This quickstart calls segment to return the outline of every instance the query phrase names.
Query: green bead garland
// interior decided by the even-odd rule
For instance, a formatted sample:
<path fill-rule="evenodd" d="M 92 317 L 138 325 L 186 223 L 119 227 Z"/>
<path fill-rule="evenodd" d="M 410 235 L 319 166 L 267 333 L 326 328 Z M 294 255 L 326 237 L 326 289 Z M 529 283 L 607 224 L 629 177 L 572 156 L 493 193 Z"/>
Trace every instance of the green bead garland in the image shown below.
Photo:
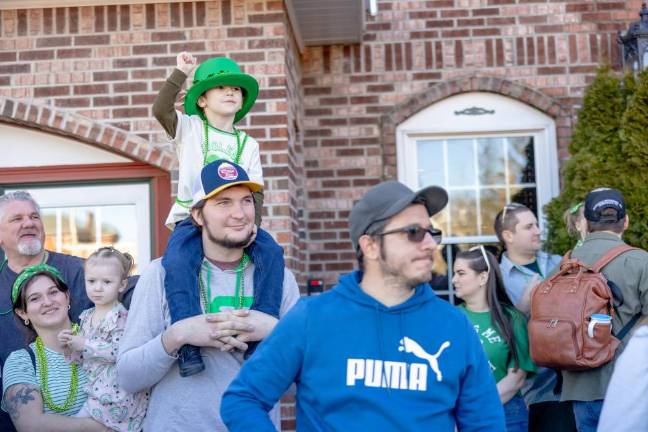
<path fill-rule="evenodd" d="M 238 296 L 238 302 L 239 304 L 237 309 L 243 309 L 244 291 L 245 293 L 243 271 L 250 260 L 249 256 L 244 252 L 239 264 L 235 270 L 236 274 L 236 283 L 235 300 Z M 212 313 L 209 309 L 210 304 L 208 300 L 210 296 L 207 292 L 210 288 L 211 271 L 208 266 L 207 271 L 207 288 L 203 281 L 202 274 L 199 275 L 199 287 L 201 300 L 205 313 Z"/>
<path fill-rule="evenodd" d="M 53 402 L 49 388 L 47 362 L 44 345 L 41 338 L 37 337 L 35 342 L 37 365 L 40 371 L 41 391 L 44 404 L 51 410 L 57 412 L 62 412 L 67 411 L 71 407 L 75 400 L 78 392 L 78 375 L 77 364 L 73 363 L 70 365 L 71 373 L 70 387 L 68 391 L 68 395 L 63 405 L 58 405 Z"/>
<path fill-rule="evenodd" d="M 207 154 L 209 149 L 208 128 L 209 128 L 208 123 L 206 119 L 203 120 L 204 129 L 203 152 L 203 165 L 207 165 Z M 245 144 L 246 139 L 241 144 L 240 137 L 240 132 L 236 129 L 234 129 L 234 133 L 236 137 L 237 143 L 237 152 L 233 162 L 240 165 L 240 160 Z"/>

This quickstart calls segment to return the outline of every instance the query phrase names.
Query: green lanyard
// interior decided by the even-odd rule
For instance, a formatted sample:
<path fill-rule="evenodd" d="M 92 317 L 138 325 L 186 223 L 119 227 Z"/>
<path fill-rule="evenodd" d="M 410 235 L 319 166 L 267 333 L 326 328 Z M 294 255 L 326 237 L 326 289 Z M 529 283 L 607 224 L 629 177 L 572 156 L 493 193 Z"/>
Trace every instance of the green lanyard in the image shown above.
<path fill-rule="evenodd" d="M 199 277 L 199 286 L 202 306 L 205 313 L 210 313 L 219 312 L 211 310 L 211 266 L 206 262 L 204 262 Z M 244 252 L 240 262 L 235 270 L 236 274 L 236 287 L 234 296 L 235 300 L 238 299 L 238 305 L 234 307 L 237 309 L 242 309 L 245 290 L 243 272 L 249 261 L 249 256 Z M 206 273 L 206 282 L 203 282 L 203 273 Z"/>

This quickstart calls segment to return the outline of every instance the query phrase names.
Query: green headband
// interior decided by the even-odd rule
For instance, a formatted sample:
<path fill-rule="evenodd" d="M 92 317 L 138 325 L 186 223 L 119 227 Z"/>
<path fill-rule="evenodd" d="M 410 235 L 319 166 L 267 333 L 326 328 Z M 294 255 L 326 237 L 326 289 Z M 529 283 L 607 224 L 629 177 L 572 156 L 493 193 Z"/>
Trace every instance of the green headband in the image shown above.
<path fill-rule="evenodd" d="M 584 204 L 583 200 L 575 205 L 569 210 L 570 214 L 576 214 L 580 208 L 584 205 Z"/>
<path fill-rule="evenodd" d="M 15 304 L 19 293 L 22 286 L 26 281 L 30 279 L 36 274 L 40 272 L 45 272 L 49 274 L 59 280 L 60 282 L 65 283 L 64 279 L 58 269 L 49 265 L 45 264 L 38 264 L 25 268 L 19 275 L 12 286 L 12 290 L 11 294 L 12 304 L 16 305 Z"/>

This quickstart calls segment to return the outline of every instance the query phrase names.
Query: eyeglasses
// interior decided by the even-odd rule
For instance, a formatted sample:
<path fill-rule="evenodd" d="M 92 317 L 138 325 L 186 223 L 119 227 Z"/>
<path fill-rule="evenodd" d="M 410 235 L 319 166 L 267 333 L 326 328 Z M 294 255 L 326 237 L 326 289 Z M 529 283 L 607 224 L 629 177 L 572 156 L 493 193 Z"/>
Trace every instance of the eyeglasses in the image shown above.
<path fill-rule="evenodd" d="M 416 225 L 406 227 L 397 229 L 376 234 L 376 235 L 380 236 L 384 236 L 389 234 L 400 233 L 406 233 L 408 240 L 415 243 L 419 243 L 423 241 L 425 237 L 425 235 L 429 233 L 437 244 L 441 244 L 442 240 L 442 231 L 431 227 L 425 228 Z"/>
<path fill-rule="evenodd" d="M 491 267 L 490 262 L 486 253 L 486 251 L 483 245 L 479 245 L 481 246 L 476 246 L 469 249 L 469 253 L 478 249 L 481 251 L 483 259 L 485 260 L 488 271 L 489 272 L 491 271 Z"/>

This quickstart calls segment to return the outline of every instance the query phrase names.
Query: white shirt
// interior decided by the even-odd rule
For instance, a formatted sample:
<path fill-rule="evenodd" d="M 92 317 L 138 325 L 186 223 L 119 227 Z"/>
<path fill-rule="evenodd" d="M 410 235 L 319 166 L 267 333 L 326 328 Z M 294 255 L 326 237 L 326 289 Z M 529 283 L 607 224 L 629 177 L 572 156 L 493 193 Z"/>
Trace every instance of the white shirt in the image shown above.
<path fill-rule="evenodd" d="M 234 161 L 237 149 L 237 134 L 225 132 L 209 126 L 209 147 L 204 150 L 204 124 L 202 119 L 196 115 L 189 116 L 176 110 L 178 121 L 175 137 L 171 141 L 175 147 L 179 163 L 179 172 L 177 197 L 165 222 L 168 228 L 173 229 L 176 223 L 187 218 L 190 214 L 189 210 L 191 205 L 193 185 L 200 172 L 205 165 L 217 159 L 223 159 Z M 251 181 L 263 184 L 263 177 L 260 159 L 259 146 L 256 140 L 242 131 L 238 131 L 238 140 L 245 143 L 238 163 L 247 173 Z"/>

